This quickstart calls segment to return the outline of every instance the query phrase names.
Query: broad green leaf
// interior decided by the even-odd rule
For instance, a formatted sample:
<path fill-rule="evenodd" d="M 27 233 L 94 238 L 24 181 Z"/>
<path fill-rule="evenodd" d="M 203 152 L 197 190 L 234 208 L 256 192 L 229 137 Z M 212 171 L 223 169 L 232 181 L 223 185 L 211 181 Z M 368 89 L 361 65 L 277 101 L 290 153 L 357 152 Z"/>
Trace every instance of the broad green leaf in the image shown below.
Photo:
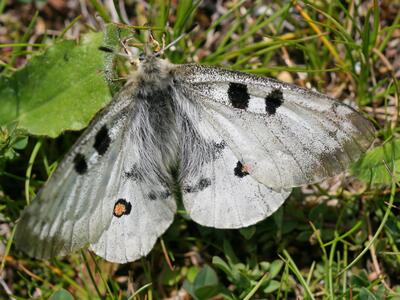
<path fill-rule="evenodd" d="M 79 130 L 85 127 L 93 117 L 95 113 L 107 104 L 111 98 L 109 89 L 103 75 L 104 59 L 104 53 L 98 49 L 103 39 L 103 33 L 91 33 L 84 36 L 80 45 L 73 41 L 62 41 L 49 48 L 44 54 L 33 57 L 24 68 L 17 71 L 10 77 L 0 77 L 0 97 L 1 101 L 0 120 L 0 125 L 7 125 L 14 122 L 18 123 L 18 128 L 26 130 L 29 134 L 55 137 L 65 130 Z"/>
<path fill-rule="evenodd" d="M 366 153 L 366 155 L 356 163 L 353 165 L 351 170 L 352 174 L 361 180 L 373 184 L 391 184 L 392 177 L 388 171 L 388 167 L 392 172 L 393 170 L 396 181 L 400 180 L 400 140 L 396 139 L 388 142 Z"/>
<path fill-rule="evenodd" d="M 49 300 L 74 300 L 73 296 L 68 291 L 64 289 L 61 289 L 57 291 L 50 296 Z"/>

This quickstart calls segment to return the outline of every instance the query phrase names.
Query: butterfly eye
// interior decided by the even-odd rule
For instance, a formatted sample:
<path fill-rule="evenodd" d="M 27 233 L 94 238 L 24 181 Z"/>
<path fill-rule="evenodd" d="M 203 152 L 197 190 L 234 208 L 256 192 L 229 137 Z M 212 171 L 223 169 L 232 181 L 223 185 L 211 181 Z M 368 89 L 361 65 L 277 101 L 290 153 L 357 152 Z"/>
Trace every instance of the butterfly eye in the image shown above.
<path fill-rule="evenodd" d="M 132 206 L 130 202 L 128 202 L 124 199 L 119 199 L 115 204 L 114 206 L 113 213 L 114 216 L 119 218 L 123 216 L 124 215 L 129 215 L 131 211 Z"/>
<path fill-rule="evenodd" d="M 142 62 L 146 59 L 146 55 L 143 53 L 142 52 L 139 56 L 139 61 Z"/>

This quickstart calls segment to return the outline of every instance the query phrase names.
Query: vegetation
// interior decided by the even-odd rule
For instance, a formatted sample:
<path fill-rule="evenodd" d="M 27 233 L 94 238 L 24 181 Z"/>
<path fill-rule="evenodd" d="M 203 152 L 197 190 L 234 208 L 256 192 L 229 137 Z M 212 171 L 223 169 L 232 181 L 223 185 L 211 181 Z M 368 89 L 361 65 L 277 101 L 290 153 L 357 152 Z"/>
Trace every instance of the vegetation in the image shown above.
<path fill-rule="evenodd" d="M 399 134 L 400 20 L 399 7 L 396 1 L 317 1 L 238 1 L 176 1 L 24 0 L 14 1 L 0 0 L 0 194 L 0 298 L 21 299 L 178 299 L 272 299 L 400 299 L 400 222 L 399 217 L 400 141 Z M 48 261 L 29 258 L 13 246 L 13 234 L 20 211 L 29 203 L 79 135 L 71 130 L 82 130 L 98 110 L 105 106 L 120 87 L 124 72 L 122 63 L 116 69 L 112 54 L 98 51 L 100 45 L 118 49 L 120 37 L 131 36 L 142 41 L 150 26 L 156 40 L 170 42 L 186 32 L 186 36 L 166 52 L 165 56 L 175 63 L 193 62 L 215 65 L 276 78 L 303 86 L 315 88 L 342 101 L 351 101 L 373 121 L 377 131 L 376 149 L 370 151 L 345 174 L 317 184 L 296 189 L 280 210 L 259 224 L 239 230 L 219 230 L 203 227 L 189 220 L 184 210 L 180 210 L 173 224 L 157 243 L 151 254 L 139 261 L 123 265 L 108 263 L 85 249 L 64 258 L 55 258 Z M 103 30 L 104 23 L 115 23 Z M 199 27 L 189 31 L 196 22 Z"/>

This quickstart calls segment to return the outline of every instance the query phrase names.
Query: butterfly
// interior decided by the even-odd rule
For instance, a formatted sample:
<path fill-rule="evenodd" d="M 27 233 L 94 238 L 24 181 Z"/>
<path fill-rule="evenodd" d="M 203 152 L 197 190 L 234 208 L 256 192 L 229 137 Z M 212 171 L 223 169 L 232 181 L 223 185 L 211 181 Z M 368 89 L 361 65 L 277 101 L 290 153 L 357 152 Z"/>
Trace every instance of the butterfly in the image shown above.
<path fill-rule="evenodd" d="M 194 64 L 175 65 L 153 54 L 142 57 L 136 70 L 131 72 L 125 85 L 106 108 L 97 115 L 63 160 L 31 204 L 23 210 L 15 236 L 16 245 L 30 255 L 41 259 L 66 255 L 89 244 L 91 250 L 108 261 L 122 263 L 133 261 L 148 254 L 157 240 L 172 223 L 177 207 L 176 200 L 182 201 L 189 216 L 200 225 L 218 228 L 241 228 L 257 223 L 274 213 L 291 193 L 292 188 L 320 181 L 343 171 L 364 152 L 369 148 L 374 138 L 374 127 L 369 121 L 351 107 L 316 92 L 268 78 L 213 67 Z"/>

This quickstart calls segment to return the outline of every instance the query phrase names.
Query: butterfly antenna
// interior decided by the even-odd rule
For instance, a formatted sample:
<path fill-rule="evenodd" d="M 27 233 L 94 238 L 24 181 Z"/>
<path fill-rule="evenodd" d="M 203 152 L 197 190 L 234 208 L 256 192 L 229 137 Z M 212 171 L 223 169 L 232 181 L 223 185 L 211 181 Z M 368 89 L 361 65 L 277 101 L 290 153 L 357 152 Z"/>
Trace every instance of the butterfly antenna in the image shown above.
<path fill-rule="evenodd" d="M 105 46 L 101 46 L 97 48 L 100 49 L 98 50 L 108 53 L 113 53 L 115 55 L 119 56 L 130 59 L 130 55 L 129 55 L 125 53 L 121 53 L 117 52 L 113 49 L 109 47 Z"/>
<path fill-rule="evenodd" d="M 98 49 L 101 51 L 114 54 L 116 56 L 123 57 L 123 58 L 128 60 L 131 65 L 137 65 L 138 63 L 138 56 L 133 53 L 131 49 L 126 45 L 129 40 L 132 40 L 130 39 L 126 39 L 123 41 L 121 41 L 121 44 L 123 48 L 124 52 L 119 52 L 115 51 L 115 49 L 105 46 L 100 46 Z M 141 43 L 138 43 L 133 46 L 137 46 L 135 47 L 142 45 Z"/>

